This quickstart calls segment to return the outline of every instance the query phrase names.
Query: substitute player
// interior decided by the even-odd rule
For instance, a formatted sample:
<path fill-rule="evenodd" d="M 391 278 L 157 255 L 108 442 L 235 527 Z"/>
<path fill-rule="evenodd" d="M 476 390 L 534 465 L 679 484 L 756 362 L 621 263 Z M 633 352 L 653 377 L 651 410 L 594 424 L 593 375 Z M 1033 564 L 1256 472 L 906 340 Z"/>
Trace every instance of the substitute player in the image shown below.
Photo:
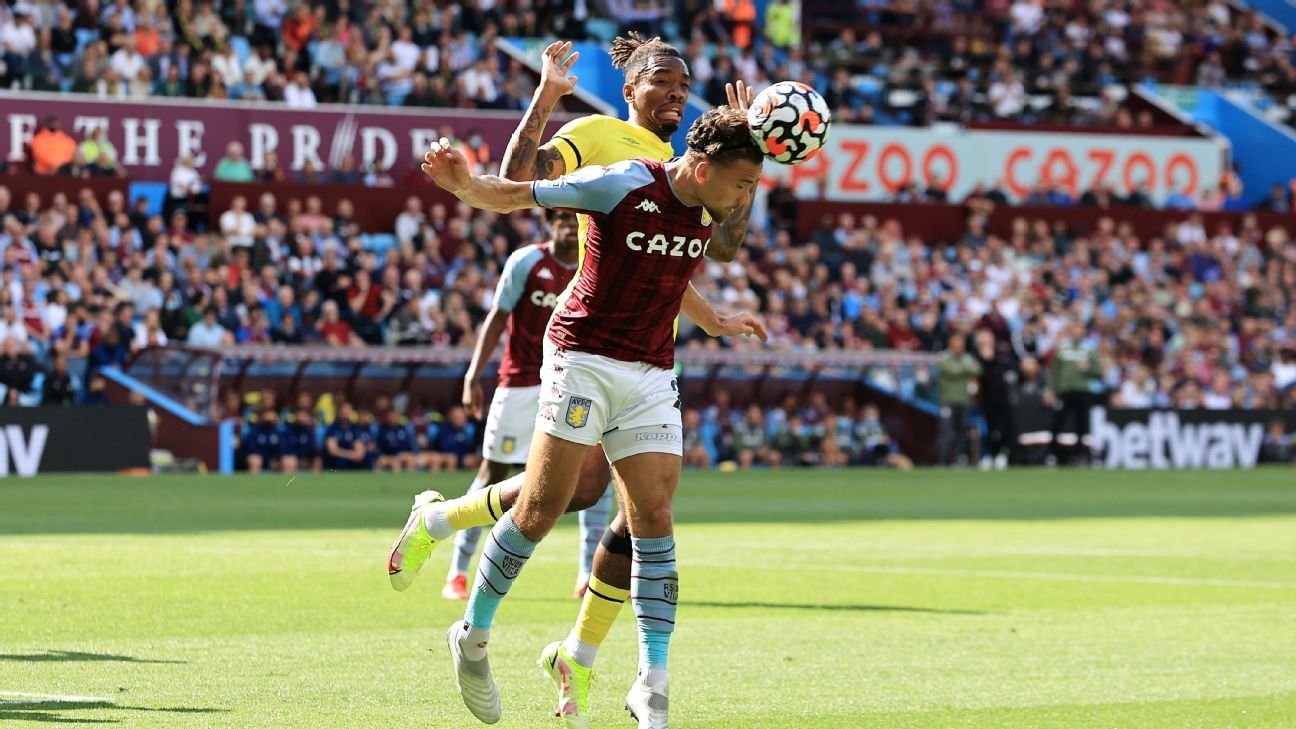
<path fill-rule="evenodd" d="M 463 401 L 471 417 L 480 417 L 483 395 L 481 375 L 502 334 L 507 330 L 508 340 L 498 372 L 498 379 L 485 424 L 482 464 L 470 488 L 469 494 L 506 479 L 512 466 L 525 465 L 538 408 L 543 335 L 557 300 L 573 277 L 578 259 L 578 221 L 574 212 L 553 210 L 547 216 L 552 227 L 552 241 L 520 247 L 505 262 L 491 308 L 483 324 L 465 379 Z M 482 527 L 473 527 L 457 532 L 455 539 L 456 550 L 442 593 L 447 599 L 467 600 L 466 576 Z M 603 510 L 601 531 L 607 522 L 607 510 Z"/>
<path fill-rule="evenodd" d="M 585 258 L 574 282 L 559 302 L 546 334 L 539 413 L 523 486 L 515 508 L 496 523 L 484 550 L 463 622 L 449 626 L 447 637 L 464 703 L 480 720 L 492 724 L 500 719 L 499 695 L 485 653 L 494 613 L 535 548 L 569 505 L 588 450 L 601 441 L 615 476 L 630 528 L 634 569 L 629 597 L 636 614 L 641 649 L 639 674 L 625 701 L 642 729 L 663 729 L 668 726 L 667 653 L 675 622 L 678 590 L 671 504 L 682 464 L 682 426 L 674 364 L 673 324 L 692 276 L 712 238 L 712 220 L 725 221 L 745 206 L 760 178 L 762 155 L 754 144 L 743 113 L 727 106 L 705 112 L 689 131 L 685 156 L 666 163 L 644 159 L 580 171 L 555 180 L 519 183 L 492 176 L 472 176 L 463 155 L 442 138 L 425 157 L 424 171 L 440 186 L 472 206 L 502 212 L 537 206 L 580 210 L 588 215 Z M 560 713 L 577 713 L 573 706 L 560 708 Z M 411 522 L 422 523 L 418 509 Z"/>

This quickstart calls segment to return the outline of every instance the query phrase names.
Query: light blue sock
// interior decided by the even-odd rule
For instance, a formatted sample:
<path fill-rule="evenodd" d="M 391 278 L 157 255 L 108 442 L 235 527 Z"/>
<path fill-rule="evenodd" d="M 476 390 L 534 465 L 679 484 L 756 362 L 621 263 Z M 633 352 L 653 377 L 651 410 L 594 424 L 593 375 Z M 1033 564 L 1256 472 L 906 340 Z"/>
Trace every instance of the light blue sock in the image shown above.
<path fill-rule="evenodd" d="M 613 489 L 610 484 L 596 504 L 580 512 L 578 517 L 582 541 L 580 547 L 580 575 L 585 576 L 592 574 L 595 552 L 608 525 L 613 503 Z"/>
<path fill-rule="evenodd" d="M 455 552 L 448 578 L 457 575 L 466 575 L 477 546 L 483 527 L 473 527 L 456 532 L 454 543 Z M 469 487 L 468 494 L 489 486 L 487 482 L 478 475 Z"/>
<path fill-rule="evenodd" d="M 536 544 L 528 539 L 518 530 L 511 517 L 511 513 L 506 513 L 491 530 L 483 552 L 465 613 L 465 621 L 474 628 L 489 629 L 499 604 L 534 551 Z"/>
<path fill-rule="evenodd" d="M 673 536 L 642 539 L 632 537 L 634 565 L 631 580 L 631 602 L 636 615 L 640 648 L 640 670 L 666 669 L 670 638 L 675 626 L 676 610 L 679 589 Z"/>

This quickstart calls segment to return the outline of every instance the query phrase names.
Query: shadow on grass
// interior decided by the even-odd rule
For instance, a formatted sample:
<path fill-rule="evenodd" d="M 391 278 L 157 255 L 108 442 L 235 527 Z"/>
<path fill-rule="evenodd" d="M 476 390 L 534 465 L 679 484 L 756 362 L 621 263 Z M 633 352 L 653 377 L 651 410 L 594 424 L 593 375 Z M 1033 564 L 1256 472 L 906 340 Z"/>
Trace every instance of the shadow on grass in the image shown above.
<path fill-rule="evenodd" d="M 884 613 L 888 612 L 918 614 L 979 616 L 994 614 L 986 611 L 928 608 L 919 607 L 860 604 L 808 604 L 750 601 L 733 602 L 685 600 L 680 603 L 680 607 L 686 609 L 696 607 L 723 609 L 745 609 L 768 610 L 775 609 L 819 611 L 868 612 Z M 531 603 L 574 604 L 571 600 L 564 598 L 530 597 L 515 596 L 508 599 L 510 603 Z"/>
<path fill-rule="evenodd" d="M 165 707 L 155 708 L 122 705 L 107 701 L 9 700 L 0 698 L 0 724 L 7 721 L 25 721 L 45 723 L 103 724 L 120 723 L 119 719 L 96 719 L 53 713 L 86 710 L 101 710 L 125 712 L 189 714 L 203 714 L 228 713 L 228 709 L 200 707 Z"/>
<path fill-rule="evenodd" d="M 888 612 L 922 614 L 979 616 L 992 614 L 985 611 L 929 608 L 905 606 L 873 605 L 865 604 L 804 604 L 750 601 L 736 602 L 686 600 L 680 604 L 683 608 L 698 607 L 723 609 L 796 610 L 819 611 L 872 612 Z"/>
<path fill-rule="evenodd" d="M 187 661 L 154 659 L 142 659 L 131 656 L 73 651 L 53 650 L 47 650 L 42 653 L 30 654 L 0 654 L 0 661 L 37 662 L 119 662 L 149 664 L 183 664 Z"/>

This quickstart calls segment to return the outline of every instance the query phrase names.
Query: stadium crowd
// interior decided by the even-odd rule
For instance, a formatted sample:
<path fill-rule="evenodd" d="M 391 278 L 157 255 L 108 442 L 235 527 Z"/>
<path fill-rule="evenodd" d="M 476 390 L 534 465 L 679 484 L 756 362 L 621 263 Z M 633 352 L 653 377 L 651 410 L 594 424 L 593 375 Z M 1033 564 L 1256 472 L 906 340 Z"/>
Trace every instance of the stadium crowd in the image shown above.
<path fill-rule="evenodd" d="M 1062 406 L 1066 389 L 1082 390 L 1124 407 L 1296 408 L 1296 243 L 1285 228 L 1262 229 L 1252 215 L 1208 231 L 1196 213 L 1143 241 L 1115 210 L 1086 231 L 1019 218 L 1005 237 L 988 233 L 985 202 L 970 200 L 967 229 L 958 240 L 930 241 L 906 234 L 897 222 L 847 214 L 823 220 L 806 241 L 796 238 L 773 191 L 738 258 L 730 263 L 708 262 L 698 290 L 723 308 L 756 310 L 766 319 L 772 349 L 948 351 L 951 341 L 986 331 L 1014 400 Z M 327 212 L 317 198 L 281 201 L 269 192 L 252 202 L 237 198 L 211 231 L 193 232 L 181 209 L 168 221 L 112 192 L 101 205 L 88 188 L 71 200 L 60 193 L 45 201 L 33 192 L 16 201 L 8 188 L 0 188 L 0 239 L 7 296 L 0 319 L 0 382 L 8 386 L 7 401 L 103 399 L 99 366 L 122 363 L 134 349 L 173 341 L 211 347 L 237 343 L 325 344 L 333 347 L 471 345 L 490 304 L 502 262 L 511 250 L 547 235 L 542 219 L 528 215 L 503 216 L 409 199 L 387 234 L 360 232 L 348 201 Z M 812 404 L 791 403 L 762 414 L 767 441 L 743 455 L 737 430 L 756 415 L 698 407 L 689 462 L 786 463 L 789 432 L 811 440 L 817 462 L 866 461 L 867 409 L 832 414 Z M 919 400 L 948 405 L 979 389 L 949 385 L 943 374 L 920 369 L 912 379 L 870 371 L 869 380 Z M 1072 348 L 1093 352 L 1094 368 L 1065 385 L 1048 381 L 1059 352 Z M 754 347 L 752 342 L 714 340 L 685 323 L 680 336 L 684 347 Z M 39 393 L 33 391 L 37 371 L 46 373 Z M 999 386 L 981 381 L 983 393 Z"/>
<path fill-rule="evenodd" d="M 323 102 L 504 109 L 524 109 L 532 90 L 522 65 L 493 49 L 496 37 L 554 37 L 608 40 L 613 32 L 630 29 L 661 35 L 686 49 L 699 93 L 712 103 L 724 102 L 724 83 L 741 77 L 761 89 L 773 79 L 798 79 L 824 90 L 838 121 L 926 125 L 938 121 L 1006 119 L 1065 124 L 1100 124 L 1131 128 L 1153 125 L 1151 113 L 1130 111 L 1123 103 L 1131 85 L 1147 79 L 1212 86 L 1249 79 L 1281 92 L 1296 80 L 1292 45 L 1257 15 L 1218 0 L 1177 0 L 1151 8 L 1128 0 L 1071 3 L 1019 0 L 842 3 L 820 0 L 771 0 L 760 18 L 752 0 L 707 3 L 694 0 L 589 0 L 577 3 L 536 0 L 463 3 L 440 0 L 311 3 L 276 0 L 207 2 L 144 0 L 70 0 L 65 3 L 13 2 L 0 12 L 4 67 L 0 86 L 135 98 L 151 96 L 279 101 L 298 108 Z M 800 43 L 802 22 L 809 24 L 811 44 Z"/>
<path fill-rule="evenodd" d="M 618 0 L 592 0 L 585 4 L 521 1 L 505 9 L 498 3 L 395 2 L 367 3 L 216 2 L 208 3 L 111 0 L 102 4 L 92 1 L 71 3 L 15 3 L 0 9 L 0 43 L 4 48 L 0 87 L 88 93 L 123 98 L 154 96 L 269 101 L 305 108 L 324 102 L 524 110 L 534 90 L 529 72 L 494 46 L 500 36 L 593 38 L 601 17 L 624 17 L 624 28 L 665 34 L 684 50 L 695 79 L 694 92 L 711 103 L 723 103 L 725 84 L 742 77 L 759 89 L 774 79 L 801 79 L 823 90 L 838 122 L 912 124 L 997 120 L 1138 128 L 1155 124 L 1150 111 L 1133 112 L 1122 103 L 1130 84 L 1144 78 L 1180 81 L 1185 74 L 1206 85 L 1290 69 L 1291 46 L 1250 15 L 1213 1 L 1188 24 L 1170 9 L 1148 12 L 1111 0 L 1078 13 L 1035 0 L 981 4 L 863 4 L 868 27 L 843 21 L 837 34 L 802 46 L 796 15 L 824 15 L 813 2 L 772 1 L 759 19 L 750 0 L 732 0 L 724 4 L 641 2 L 620 9 Z M 44 122 L 31 147 L 31 168 L 39 173 L 81 176 L 123 174 L 113 144 L 100 131 L 76 140 L 52 120 Z M 284 171 L 276 158 L 243 160 L 214 171 L 214 179 L 394 184 L 387 171 L 349 169 Z M 1152 206 L 1146 194 L 1093 190 L 1074 199 L 1056 189 L 1039 189 L 1015 201 L 1027 204 Z M 1205 210 L 1245 208 L 1240 182 L 1233 176 L 1195 198 L 1172 194 L 1166 207 Z M 204 181 L 178 159 L 172 189 L 199 191 Z M 1292 189 L 1276 189 L 1258 207 L 1285 212 L 1293 209 Z M 896 194 L 898 201 L 944 199 L 944 190 L 904 187 Z"/>
<path fill-rule="evenodd" d="M 1176 0 L 1154 4 L 1115 0 L 1076 3 L 1039 0 L 991 0 L 987 2 L 862 2 L 855 6 L 823 0 L 804 0 L 813 36 L 824 41 L 826 68 L 834 85 L 866 121 L 882 111 L 905 123 L 924 125 L 938 121 L 1015 120 L 1067 125 L 1105 125 L 1130 129 L 1154 126 L 1152 112 L 1133 112 L 1122 103 L 1133 85 L 1146 81 L 1216 87 L 1244 81 L 1284 89 L 1295 77 L 1296 50 L 1280 29 L 1249 9 L 1219 0 Z"/>

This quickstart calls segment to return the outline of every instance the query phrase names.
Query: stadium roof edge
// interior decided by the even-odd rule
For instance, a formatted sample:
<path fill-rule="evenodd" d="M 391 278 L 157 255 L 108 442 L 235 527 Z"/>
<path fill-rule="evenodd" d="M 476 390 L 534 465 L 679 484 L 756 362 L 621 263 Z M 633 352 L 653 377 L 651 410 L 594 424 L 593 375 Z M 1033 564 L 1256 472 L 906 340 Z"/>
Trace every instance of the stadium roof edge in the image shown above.
<path fill-rule="evenodd" d="M 1130 91 L 1164 112 L 1173 116 L 1183 124 L 1194 129 L 1204 136 L 1225 147 L 1231 156 L 1232 148 L 1231 140 L 1217 130 L 1195 119 L 1167 101 L 1153 86 L 1149 86 L 1142 83 L 1137 83 L 1130 86 Z"/>
<path fill-rule="evenodd" d="M 530 58 L 516 42 L 508 38 L 501 37 L 496 39 L 496 48 L 512 59 L 539 73 L 540 69 L 534 59 Z M 585 88 L 578 85 L 571 94 L 583 102 L 588 104 L 602 114 L 615 117 L 618 113 L 614 107 Z M 581 113 L 569 116 L 586 116 Z"/>

